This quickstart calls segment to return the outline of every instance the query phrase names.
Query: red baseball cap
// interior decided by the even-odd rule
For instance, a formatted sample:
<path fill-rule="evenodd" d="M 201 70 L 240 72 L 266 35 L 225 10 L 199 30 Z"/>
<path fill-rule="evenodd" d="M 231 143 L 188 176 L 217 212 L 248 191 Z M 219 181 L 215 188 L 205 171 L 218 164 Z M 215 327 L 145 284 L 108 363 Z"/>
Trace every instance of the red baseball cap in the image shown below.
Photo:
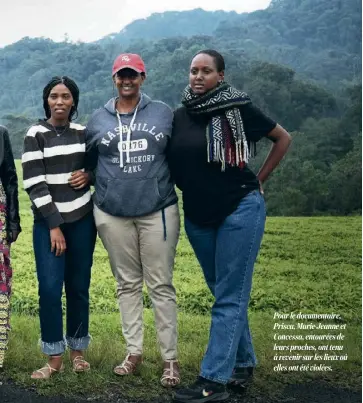
<path fill-rule="evenodd" d="M 145 65 L 142 59 L 139 55 L 136 54 L 126 53 L 125 53 L 118 55 L 113 64 L 112 71 L 112 76 L 113 76 L 119 71 L 122 69 L 129 68 L 134 70 L 139 73 L 146 73 Z"/>

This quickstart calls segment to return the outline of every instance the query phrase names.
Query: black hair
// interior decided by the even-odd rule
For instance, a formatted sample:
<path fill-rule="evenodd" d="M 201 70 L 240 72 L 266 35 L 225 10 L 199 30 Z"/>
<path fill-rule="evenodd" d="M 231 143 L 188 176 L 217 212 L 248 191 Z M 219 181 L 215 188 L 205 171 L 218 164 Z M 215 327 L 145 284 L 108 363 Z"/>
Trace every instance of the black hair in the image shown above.
<path fill-rule="evenodd" d="M 200 54 L 206 54 L 212 57 L 213 58 L 218 72 L 221 72 L 225 70 L 225 62 L 223 57 L 220 53 L 215 50 L 211 49 L 203 49 L 205 50 L 198 51 L 193 57 L 193 58 Z"/>
<path fill-rule="evenodd" d="M 47 120 L 51 117 L 51 113 L 48 102 L 48 98 L 51 91 L 56 85 L 60 84 L 64 84 L 68 88 L 72 95 L 74 104 L 71 108 L 68 118 L 70 122 L 76 112 L 78 117 L 77 109 L 79 100 L 79 89 L 76 83 L 70 78 L 66 76 L 54 76 L 43 89 L 43 106 Z"/>

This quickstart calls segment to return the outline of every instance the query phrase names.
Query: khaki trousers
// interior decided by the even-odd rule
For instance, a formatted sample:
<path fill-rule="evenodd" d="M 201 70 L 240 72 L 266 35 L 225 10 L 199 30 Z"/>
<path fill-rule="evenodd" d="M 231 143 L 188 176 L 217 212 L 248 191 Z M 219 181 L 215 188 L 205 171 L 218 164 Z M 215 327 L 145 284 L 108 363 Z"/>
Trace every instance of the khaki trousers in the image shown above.
<path fill-rule="evenodd" d="M 117 294 L 121 316 L 122 330 L 127 346 L 127 352 L 133 354 L 142 354 L 143 348 L 143 302 L 142 289 L 144 279 L 153 307 L 157 334 L 162 357 L 164 360 L 177 358 L 177 310 L 175 289 L 172 282 L 174 261 L 180 228 L 179 206 L 175 204 L 164 209 L 143 217 L 118 217 L 109 215 L 95 206 L 94 215 L 98 233 L 108 254 L 112 271 L 117 283 Z"/>

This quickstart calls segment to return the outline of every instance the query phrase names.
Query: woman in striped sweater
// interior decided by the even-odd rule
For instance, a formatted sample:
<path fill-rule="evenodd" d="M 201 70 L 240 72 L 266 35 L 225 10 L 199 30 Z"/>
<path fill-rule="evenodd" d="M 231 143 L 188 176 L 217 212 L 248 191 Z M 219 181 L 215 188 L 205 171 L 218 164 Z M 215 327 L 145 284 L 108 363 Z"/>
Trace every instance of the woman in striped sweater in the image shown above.
<path fill-rule="evenodd" d="M 75 82 L 67 77 L 53 77 L 43 90 L 43 102 L 46 118 L 39 121 L 29 129 L 25 137 L 22 159 L 24 186 L 30 197 L 34 216 L 33 241 L 39 292 L 39 309 L 42 351 L 49 357 L 46 365 L 32 374 L 32 379 L 48 379 L 51 375 L 64 369 L 62 357 L 67 345 L 69 349 L 74 372 L 82 372 L 90 369 L 89 363 L 84 360 L 83 352 L 88 346 L 91 337 L 88 332 L 89 318 L 89 290 L 92 260 L 96 237 L 96 231 L 92 211 L 92 204 L 89 183 L 89 174 L 85 168 L 85 149 L 84 126 L 70 122 L 77 111 L 79 91 Z M 67 302 L 66 319 L 66 337 L 63 336 L 62 305 L 61 300 L 64 283 Z"/>

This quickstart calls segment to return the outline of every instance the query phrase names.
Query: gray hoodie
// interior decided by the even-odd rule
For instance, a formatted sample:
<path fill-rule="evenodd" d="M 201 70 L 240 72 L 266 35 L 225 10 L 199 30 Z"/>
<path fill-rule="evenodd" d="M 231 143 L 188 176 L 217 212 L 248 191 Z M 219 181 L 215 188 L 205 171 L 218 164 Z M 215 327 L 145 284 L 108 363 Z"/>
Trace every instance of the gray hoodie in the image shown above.
<path fill-rule="evenodd" d="M 95 191 L 93 197 L 95 204 L 102 210 L 111 215 L 129 217 L 146 215 L 162 209 L 177 202 L 177 197 L 170 174 L 166 158 L 166 151 L 172 132 L 173 112 L 164 102 L 151 100 L 147 95 L 142 94 L 139 104 L 132 113 L 117 115 L 115 107 L 116 98 L 110 99 L 104 107 L 97 110 L 93 113 L 86 127 L 86 141 L 90 168 L 96 167 L 95 174 Z M 119 135 L 121 127 L 124 135 Z M 131 132 L 128 131 L 131 123 Z"/>

